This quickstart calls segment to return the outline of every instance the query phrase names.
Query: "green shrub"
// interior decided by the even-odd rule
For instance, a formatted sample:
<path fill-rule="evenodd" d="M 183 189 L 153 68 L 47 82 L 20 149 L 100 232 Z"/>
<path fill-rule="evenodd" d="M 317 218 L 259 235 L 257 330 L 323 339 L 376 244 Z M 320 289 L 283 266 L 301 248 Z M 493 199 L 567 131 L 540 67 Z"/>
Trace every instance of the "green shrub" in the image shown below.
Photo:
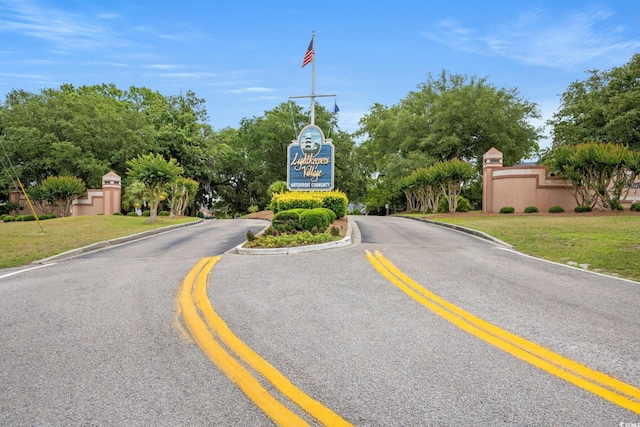
<path fill-rule="evenodd" d="M 332 226 L 330 230 L 330 235 L 336 237 L 341 235 L 341 232 L 339 228 L 334 226 Z"/>
<path fill-rule="evenodd" d="M 456 208 L 456 212 L 467 212 L 471 210 L 471 206 L 469 200 L 462 196 L 458 196 L 458 203 Z M 436 211 L 439 213 L 449 213 L 449 206 L 448 199 L 444 196 L 440 197 Z"/>
<path fill-rule="evenodd" d="M 303 230 L 311 231 L 315 228 L 318 232 L 322 232 L 327 229 L 329 224 L 326 212 L 320 209 L 311 209 L 304 212 L 300 215 L 299 220 L 301 226 Z"/>
<path fill-rule="evenodd" d="M 280 234 L 273 226 L 269 226 L 264 232 L 265 235 L 272 236 L 276 236 Z"/>
<path fill-rule="evenodd" d="M 122 212 L 118 211 L 115 212 L 111 215 L 118 216 L 123 216 Z"/>
<path fill-rule="evenodd" d="M 5 222 L 13 222 L 15 221 L 15 217 L 11 215 L 6 215 L 3 220 Z"/>
<path fill-rule="evenodd" d="M 298 208 L 313 209 L 319 207 L 324 207 L 330 209 L 335 213 L 337 218 L 340 218 L 347 214 L 348 200 L 345 194 L 339 191 L 329 191 L 331 192 L 319 191 L 308 192 L 302 191 L 291 191 L 293 192 L 274 193 L 271 200 L 270 209 L 275 213 L 285 210 Z"/>
<path fill-rule="evenodd" d="M 4 221 L 4 219 L 6 216 L 10 216 L 7 214 L 1 214 L 0 217 L 0 221 Z"/>
<path fill-rule="evenodd" d="M 621 203 L 617 202 L 616 203 L 612 203 L 611 208 L 612 212 L 614 210 L 619 211 L 623 211 L 624 209 L 624 208 Z"/>
<path fill-rule="evenodd" d="M 640 212 L 640 202 L 635 202 L 631 204 L 630 210 L 633 211 Z"/>
<path fill-rule="evenodd" d="M 256 238 L 255 234 L 250 230 L 248 230 L 246 234 L 246 240 L 249 242 L 253 242 Z"/>
<path fill-rule="evenodd" d="M 170 216 L 170 212 L 168 211 L 163 211 L 165 210 L 158 212 L 158 216 Z"/>
<path fill-rule="evenodd" d="M 151 214 L 150 210 L 146 210 L 142 212 L 142 216 L 145 217 L 150 217 L 150 212 Z"/>
<path fill-rule="evenodd" d="M 347 214 L 348 206 L 348 199 L 344 193 L 334 191 L 328 193 L 323 199 L 322 207 L 327 208 L 331 210 L 336 214 L 336 218 L 341 218 Z"/>
<path fill-rule="evenodd" d="M 276 193 L 281 193 L 288 192 L 289 190 L 287 186 L 287 182 L 285 181 L 274 181 L 269 187 L 267 191 L 267 195 L 271 196 Z"/>
<path fill-rule="evenodd" d="M 347 214 L 352 215 L 361 215 L 363 214 L 361 210 L 358 208 L 353 208 L 355 209 Z"/>
<path fill-rule="evenodd" d="M 337 220 L 337 216 L 333 210 L 326 208 L 316 208 L 319 212 L 323 212 L 325 215 L 327 219 L 327 223 L 328 225 L 332 223 Z"/>
<path fill-rule="evenodd" d="M 593 209 L 589 206 L 581 205 L 574 207 L 574 211 L 577 213 L 585 213 L 593 211 L 591 210 Z"/>
<path fill-rule="evenodd" d="M 514 207 L 502 207 L 499 212 L 502 214 L 511 214 L 515 212 L 515 211 Z"/>
<path fill-rule="evenodd" d="M 458 204 L 456 210 L 458 212 L 469 212 L 471 209 L 471 205 L 468 199 L 462 196 L 458 196 Z"/>
<path fill-rule="evenodd" d="M 564 212 L 564 210 L 562 206 L 557 205 L 555 206 L 551 206 L 548 210 L 549 213 L 560 213 Z"/>
<path fill-rule="evenodd" d="M 539 209 L 535 206 L 529 206 L 524 209 L 524 213 L 538 213 L 539 211 Z"/>
<path fill-rule="evenodd" d="M 256 205 L 252 205 L 247 209 L 248 213 L 254 213 L 259 211 L 260 210 L 258 206 Z"/>
<path fill-rule="evenodd" d="M 285 233 L 293 231 L 302 229 L 300 222 L 300 213 L 306 211 L 305 209 L 293 209 L 281 211 L 275 214 L 272 220 L 272 226 L 276 231 Z"/>
<path fill-rule="evenodd" d="M 127 216 L 132 216 L 133 218 L 133 216 L 137 217 L 138 216 L 137 212 L 133 211 L 135 212 L 129 212 L 128 211 Z"/>

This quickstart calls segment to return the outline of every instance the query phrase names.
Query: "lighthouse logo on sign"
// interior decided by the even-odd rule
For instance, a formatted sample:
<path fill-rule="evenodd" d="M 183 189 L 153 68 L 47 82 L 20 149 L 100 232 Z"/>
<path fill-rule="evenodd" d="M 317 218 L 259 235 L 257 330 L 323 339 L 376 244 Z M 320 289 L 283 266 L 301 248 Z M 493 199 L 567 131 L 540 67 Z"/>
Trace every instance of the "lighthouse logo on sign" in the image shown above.
<path fill-rule="evenodd" d="M 334 148 L 331 140 L 325 139 L 322 130 L 314 125 L 307 125 L 300 133 L 297 139 L 292 141 L 288 148 L 287 186 L 291 190 L 314 191 L 312 190 L 331 191 L 334 185 Z"/>

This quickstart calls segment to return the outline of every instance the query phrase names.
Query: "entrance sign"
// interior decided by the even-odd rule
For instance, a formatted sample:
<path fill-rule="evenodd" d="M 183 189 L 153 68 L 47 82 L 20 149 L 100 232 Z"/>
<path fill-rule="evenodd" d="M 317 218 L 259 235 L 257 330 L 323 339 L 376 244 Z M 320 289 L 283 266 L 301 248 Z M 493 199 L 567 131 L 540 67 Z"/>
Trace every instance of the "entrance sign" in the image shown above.
<path fill-rule="evenodd" d="M 331 191 L 334 186 L 334 147 L 331 139 L 325 139 L 323 132 L 319 127 L 312 124 L 303 128 L 297 139 L 292 141 L 288 148 L 287 160 L 288 164 L 287 175 L 287 186 L 289 190 L 306 191 L 320 190 L 325 191 Z"/>
<path fill-rule="evenodd" d="M 315 95 L 315 31 L 303 60 L 303 69 L 307 64 L 312 63 L 311 84 L 311 94 L 303 96 L 293 96 L 289 98 L 310 98 L 311 102 L 310 115 L 311 123 L 302 129 L 296 140 L 292 141 L 287 150 L 287 186 L 290 191 L 332 191 L 334 186 L 334 147 L 330 139 L 325 140 L 322 130 L 315 123 L 315 101 L 317 97 L 336 97 L 336 95 Z M 334 115 L 338 110 L 334 100 Z"/>

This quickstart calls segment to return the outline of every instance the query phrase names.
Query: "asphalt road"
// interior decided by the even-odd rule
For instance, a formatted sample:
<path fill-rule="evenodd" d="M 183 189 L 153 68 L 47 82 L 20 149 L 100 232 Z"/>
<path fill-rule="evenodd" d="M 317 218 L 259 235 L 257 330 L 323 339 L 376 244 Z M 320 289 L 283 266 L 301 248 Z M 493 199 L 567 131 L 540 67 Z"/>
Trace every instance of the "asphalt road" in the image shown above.
<path fill-rule="evenodd" d="M 202 258 L 224 253 L 209 277 L 208 296 L 212 306 L 237 336 L 285 375 L 292 383 L 356 426 L 558 425 L 617 425 L 640 422 L 640 416 L 536 367 L 464 331 L 428 309 L 380 274 L 366 256 L 377 251 L 424 288 L 470 313 L 559 354 L 640 388 L 640 285 L 530 258 L 476 237 L 402 217 L 353 217 L 359 236 L 351 247 L 288 255 L 239 255 L 226 251 L 242 241 L 249 227 L 256 233 L 265 223 L 257 220 L 206 221 L 198 225 L 14 275 L 17 270 L 0 271 L 0 425 L 124 425 L 259 426 L 273 423 L 206 358 L 182 327 L 175 297 L 187 272 Z"/>

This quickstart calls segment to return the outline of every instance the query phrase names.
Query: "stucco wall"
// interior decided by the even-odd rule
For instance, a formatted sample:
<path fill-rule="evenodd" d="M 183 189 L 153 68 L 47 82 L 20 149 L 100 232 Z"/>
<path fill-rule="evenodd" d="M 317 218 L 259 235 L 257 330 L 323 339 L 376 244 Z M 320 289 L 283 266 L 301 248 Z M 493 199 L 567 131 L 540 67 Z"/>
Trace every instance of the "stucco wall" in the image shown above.
<path fill-rule="evenodd" d="M 85 196 L 77 199 L 73 201 L 71 209 L 71 216 L 104 214 L 109 216 L 115 212 L 119 212 L 121 207 L 121 181 L 119 176 L 113 172 L 110 172 L 103 177 L 103 184 L 102 189 L 88 189 Z M 23 194 L 17 186 L 9 193 L 9 200 L 18 203 L 22 208 L 15 214 L 31 214 L 31 211 Z M 38 216 L 46 213 L 36 205 L 33 205 Z M 52 212 L 58 216 L 61 216 L 60 208 L 55 207 Z"/>
<path fill-rule="evenodd" d="M 72 208 L 71 207 L 72 212 L 71 216 L 91 215 L 102 214 L 104 213 L 103 190 L 89 189 L 85 197 L 79 198 L 73 201 Z"/>
<path fill-rule="evenodd" d="M 524 166 L 502 167 L 502 153 L 493 148 L 485 154 L 483 161 L 483 213 L 498 213 L 502 207 L 513 207 L 516 212 L 523 212 L 526 207 L 535 206 L 542 212 L 547 212 L 551 206 L 562 206 L 565 211 L 573 211 L 577 204 L 574 198 L 563 180 L 549 175 L 547 166 Z M 633 201 L 640 201 L 640 183 L 636 182 L 625 199 L 621 201 L 624 208 L 628 209 Z"/>

